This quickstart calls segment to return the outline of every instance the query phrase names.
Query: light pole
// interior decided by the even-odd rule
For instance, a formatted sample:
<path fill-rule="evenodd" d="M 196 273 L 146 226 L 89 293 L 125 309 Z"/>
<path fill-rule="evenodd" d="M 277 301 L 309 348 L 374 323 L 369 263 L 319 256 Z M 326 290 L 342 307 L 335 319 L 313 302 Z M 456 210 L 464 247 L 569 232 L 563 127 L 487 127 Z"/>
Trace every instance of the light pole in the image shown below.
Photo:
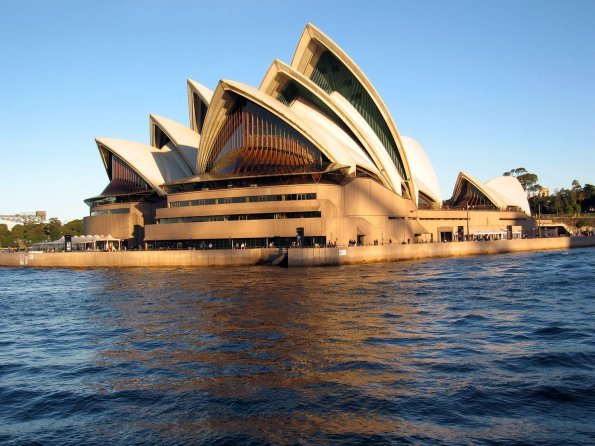
<path fill-rule="evenodd" d="M 469 228 L 469 205 L 467 202 L 467 237 L 468 241 L 470 239 Z"/>

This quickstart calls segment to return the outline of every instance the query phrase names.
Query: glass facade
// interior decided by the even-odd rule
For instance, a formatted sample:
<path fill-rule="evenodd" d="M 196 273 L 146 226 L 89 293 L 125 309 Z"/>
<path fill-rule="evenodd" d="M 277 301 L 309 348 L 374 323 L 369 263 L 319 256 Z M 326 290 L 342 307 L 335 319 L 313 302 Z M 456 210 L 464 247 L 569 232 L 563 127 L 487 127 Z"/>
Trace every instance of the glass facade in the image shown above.
<path fill-rule="evenodd" d="M 266 174 L 285 173 L 296 168 L 307 168 L 314 171 L 324 169 L 329 163 L 328 158 L 300 133 L 284 121 L 256 104 L 243 98 L 238 98 L 235 109 L 228 114 L 210 151 L 206 166 L 206 171 L 227 174 Z"/>
<path fill-rule="evenodd" d="M 329 51 L 323 51 L 311 75 L 311 80 L 328 93 L 335 91 L 342 95 L 358 111 L 381 141 L 391 158 L 402 178 L 407 179 L 403 163 L 396 144 L 387 123 L 372 98 L 363 86 L 351 72 Z"/>
<path fill-rule="evenodd" d="M 101 194 L 103 196 L 125 194 L 152 190 L 150 186 L 142 179 L 142 177 L 129 167 L 129 165 L 113 153 L 108 152 L 108 175 L 110 178 L 110 182 Z"/>
<path fill-rule="evenodd" d="M 186 240 L 169 240 L 151 241 L 147 244 L 148 249 L 153 250 L 170 250 L 174 249 L 183 250 L 242 249 L 242 245 L 245 249 L 256 248 L 274 247 L 275 248 L 296 246 L 296 237 L 276 237 L 244 238 L 238 238 Z M 326 246 L 326 236 L 305 236 L 303 240 L 303 247 Z"/>
<path fill-rule="evenodd" d="M 466 180 L 462 182 L 453 195 L 453 199 L 451 205 L 452 207 L 457 208 L 492 209 L 496 210 L 497 208 L 489 198 L 475 186 L 470 182 Z"/>
<path fill-rule="evenodd" d="M 308 200 L 316 200 L 316 193 L 301 193 L 299 194 L 288 194 L 244 196 L 235 197 L 212 198 L 178 201 L 174 201 L 170 203 L 170 207 L 175 207 L 198 206 L 223 204 L 244 203 L 279 201 Z"/>
<path fill-rule="evenodd" d="M 130 213 L 130 209 L 128 208 L 114 208 L 116 209 L 111 209 L 95 210 L 91 211 L 91 216 L 103 215 L 116 214 L 126 214 Z"/>
<path fill-rule="evenodd" d="M 232 221 L 249 220 L 289 219 L 306 218 L 321 218 L 321 211 L 307 211 L 305 212 L 295 212 L 273 213 L 244 214 L 226 215 L 197 216 L 164 218 L 159 219 L 159 224 L 187 223 L 206 222 Z"/>
<path fill-rule="evenodd" d="M 291 80 L 285 86 L 277 97 L 279 101 L 288 106 L 290 106 L 298 98 L 306 101 L 311 104 L 345 132 L 362 150 L 370 160 L 373 160 L 361 142 L 339 116 L 330 108 L 317 96 L 303 86 Z"/>

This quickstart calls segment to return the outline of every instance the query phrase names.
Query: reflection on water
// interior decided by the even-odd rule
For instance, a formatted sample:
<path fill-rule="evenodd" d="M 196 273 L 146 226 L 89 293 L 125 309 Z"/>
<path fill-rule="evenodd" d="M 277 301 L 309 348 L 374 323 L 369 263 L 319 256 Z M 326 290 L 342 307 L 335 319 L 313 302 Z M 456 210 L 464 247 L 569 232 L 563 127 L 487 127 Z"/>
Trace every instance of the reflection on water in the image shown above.
<path fill-rule="evenodd" d="M 312 269 L 259 268 L 126 270 L 0 270 L 0 280 L 11 282 L 0 295 L 0 309 L 5 315 L 0 326 L 0 400 L 6 401 L 0 411 L 0 442 L 82 443 L 337 444 L 522 442 L 556 444 L 569 440 L 587 445 L 595 440 L 591 419 L 595 408 L 595 336 L 592 286 L 594 249 L 558 252 Z"/>

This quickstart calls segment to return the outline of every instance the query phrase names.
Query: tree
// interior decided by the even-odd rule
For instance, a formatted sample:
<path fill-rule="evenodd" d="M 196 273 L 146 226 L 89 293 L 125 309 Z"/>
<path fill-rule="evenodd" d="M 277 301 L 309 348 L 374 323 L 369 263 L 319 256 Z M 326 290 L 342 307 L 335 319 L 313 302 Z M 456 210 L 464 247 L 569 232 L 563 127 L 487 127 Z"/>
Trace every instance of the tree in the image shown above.
<path fill-rule="evenodd" d="M 0 224 L 0 247 L 5 247 L 10 246 L 13 242 L 12 235 L 11 237 L 11 232 L 6 224 Z"/>
<path fill-rule="evenodd" d="M 50 241 L 54 241 L 59 239 L 62 235 L 62 224 L 59 219 L 55 218 L 50 218 L 49 222 L 44 225 L 44 231 Z"/>
<path fill-rule="evenodd" d="M 71 235 L 75 236 L 82 235 L 84 230 L 83 225 L 83 220 L 81 219 L 77 219 L 69 222 L 63 225 L 62 229 L 62 233 Z"/>
<path fill-rule="evenodd" d="M 581 203 L 581 207 L 583 212 L 595 212 L 595 186 L 590 184 L 586 184 L 583 188 L 584 197 Z"/>
<path fill-rule="evenodd" d="M 503 173 L 504 176 L 513 176 L 517 178 L 521 184 L 524 190 L 528 192 L 531 195 L 537 195 L 542 188 L 538 183 L 538 175 L 528 172 L 524 167 L 520 167 Z"/>

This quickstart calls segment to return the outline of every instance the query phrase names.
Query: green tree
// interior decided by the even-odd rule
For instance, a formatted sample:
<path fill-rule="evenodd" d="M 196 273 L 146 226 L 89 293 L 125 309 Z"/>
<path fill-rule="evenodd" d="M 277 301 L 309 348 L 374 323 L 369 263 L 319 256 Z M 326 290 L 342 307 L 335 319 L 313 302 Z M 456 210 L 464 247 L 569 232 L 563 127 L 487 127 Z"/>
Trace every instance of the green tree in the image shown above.
<path fill-rule="evenodd" d="M 582 191 L 583 191 L 584 197 L 581 201 L 581 207 L 583 212 L 595 212 L 595 186 L 590 184 L 585 184 Z"/>
<path fill-rule="evenodd" d="M 13 241 L 12 237 L 11 232 L 6 224 L 0 224 L 0 247 L 7 247 L 12 245 Z"/>
<path fill-rule="evenodd" d="M 63 235 L 62 228 L 62 224 L 59 219 L 55 218 L 50 218 L 49 222 L 45 224 L 44 231 L 47 237 L 50 241 L 54 241 L 59 239 Z"/>
<path fill-rule="evenodd" d="M 62 229 L 62 233 L 71 235 L 75 236 L 82 235 L 83 233 L 83 220 L 81 219 L 77 219 L 69 222 L 63 225 Z"/>

